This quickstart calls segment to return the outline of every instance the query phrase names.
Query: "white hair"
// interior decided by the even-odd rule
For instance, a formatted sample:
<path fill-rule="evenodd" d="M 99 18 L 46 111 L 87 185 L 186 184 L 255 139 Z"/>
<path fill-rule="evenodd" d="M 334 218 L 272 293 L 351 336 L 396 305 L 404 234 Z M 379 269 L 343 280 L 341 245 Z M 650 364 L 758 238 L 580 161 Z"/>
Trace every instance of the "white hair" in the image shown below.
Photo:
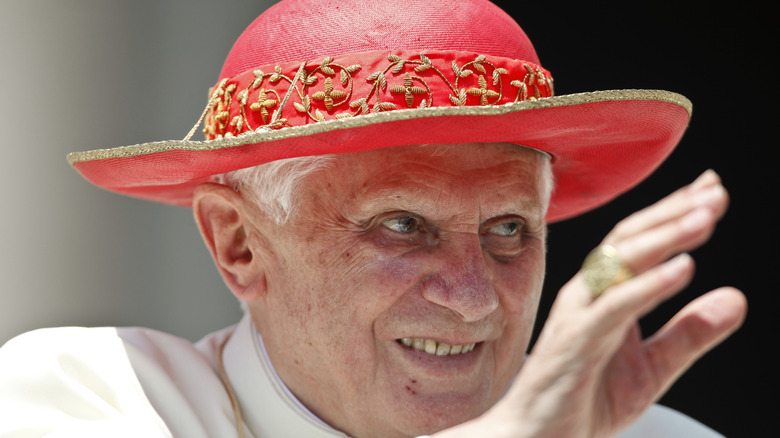
<path fill-rule="evenodd" d="M 309 156 L 278 160 L 253 167 L 237 170 L 216 176 L 217 182 L 230 186 L 236 191 L 247 194 L 251 200 L 273 220 L 279 225 L 286 223 L 294 212 L 298 193 L 298 188 L 305 177 L 317 170 L 326 168 L 333 159 L 333 155 L 323 155 L 319 156 Z"/>
<path fill-rule="evenodd" d="M 534 152 L 539 159 L 539 164 L 542 166 L 540 175 L 541 179 L 540 183 L 541 189 L 540 191 L 543 210 L 546 215 L 555 185 L 554 175 L 552 171 L 552 157 L 549 153 L 515 143 L 514 146 L 518 146 L 524 149 Z"/>
<path fill-rule="evenodd" d="M 537 151 L 545 158 L 541 160 L 542 170 L 542 200 L 545 213 L 547 212 L 555 185 L 554 175 L 552 171 L 552 158 L 548 153 Z"/>
<path fill-rule="evenodd" d="M 335 158 L 335 154 L 327 155 L 299 157 L 279 160 L 248 168 L 238 170 L 215 176 L 217 182 L 230 186 L 235 190 L 245 194 L 278 225 L 286 223 L 295 212 L 300 186 L 307 176 L 318 170 L 327 168 Z M 554 187 L 554 182 L 550 155 L 531 148 L 545 158 L 540 161 L 543 167 L 542 172 L 542 198 L 545 211 L 547 210 Z"/>

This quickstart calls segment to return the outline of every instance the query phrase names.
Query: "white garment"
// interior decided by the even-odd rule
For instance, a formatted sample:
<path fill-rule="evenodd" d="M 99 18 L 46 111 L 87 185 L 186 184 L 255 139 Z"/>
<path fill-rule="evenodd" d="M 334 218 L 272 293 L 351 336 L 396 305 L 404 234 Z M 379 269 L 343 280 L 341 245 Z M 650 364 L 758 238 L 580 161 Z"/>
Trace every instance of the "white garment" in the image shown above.
<path fill-rule="evenodd" d="M 223 354 L 225 370 L 241 406 L 246 438 L 346 438 L 344 434 L 326 425 L 299 403 L 277 376 L 268 360 L 250 318 L 245 317 L 238 325 L 212 334 L 195 344 L 165 333 L 140 328 L 62 328 L 33 331 L 13 339 L 0 349 L 0 437 L 143 437 L 228 438 L 237 436 L 235 417 L 228 394 L 221 380 L 217 359 L 220 346 L 226 341 Z M 721 436 L 689 418 L 670 409 L 654 406 L 620 438 L 683 437 L 713 438 Z"/>

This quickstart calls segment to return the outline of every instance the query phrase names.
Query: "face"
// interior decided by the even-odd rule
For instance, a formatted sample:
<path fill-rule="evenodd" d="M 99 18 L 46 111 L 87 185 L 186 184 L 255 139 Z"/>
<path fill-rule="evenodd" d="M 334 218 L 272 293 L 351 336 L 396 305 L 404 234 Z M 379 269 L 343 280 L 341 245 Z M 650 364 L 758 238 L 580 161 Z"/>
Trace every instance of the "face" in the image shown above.
<path fill-rule="evenodd" d="M 429 146 L 409 146 L 338 155 L 331 167 L 308 176 L 304 184 L 294 217 L 283 226 L 272 225 L 257 211 L 249 219 L 248 233 L 263 233 L 267 292 L 249 305 L 277 372 L 301 402 L 329 424 L 354 436 L 410 436 L 431 433 L 478 416 L 500 397 L 523 362 L 533 326 L 544 274 L 545 226 L 543 162 L 548 159 L 537 152 L 507 144 L 464 144 Z"/>

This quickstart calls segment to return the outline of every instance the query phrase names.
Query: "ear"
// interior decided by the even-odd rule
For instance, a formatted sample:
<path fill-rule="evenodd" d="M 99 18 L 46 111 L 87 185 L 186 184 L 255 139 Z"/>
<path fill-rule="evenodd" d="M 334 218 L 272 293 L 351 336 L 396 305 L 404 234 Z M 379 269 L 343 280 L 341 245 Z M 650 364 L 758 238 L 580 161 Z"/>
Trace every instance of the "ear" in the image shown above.
<path fill-rule="evenodd" d="M 193 213 L 203 238 L 226 284 L 238 299 L 248 303 L 258 298 L 266 292 L 266 276 L 260 253 L 263 249 L 250 244 L 250 242 L 264 241 L 264 239 L 250 239 L 250 231 L 257 234 L 257 230 L 248 220 L 246 202 L 241 195 L 229 187 L 213 183 L 204 183 L 196 188 L 193 198 Z"/>

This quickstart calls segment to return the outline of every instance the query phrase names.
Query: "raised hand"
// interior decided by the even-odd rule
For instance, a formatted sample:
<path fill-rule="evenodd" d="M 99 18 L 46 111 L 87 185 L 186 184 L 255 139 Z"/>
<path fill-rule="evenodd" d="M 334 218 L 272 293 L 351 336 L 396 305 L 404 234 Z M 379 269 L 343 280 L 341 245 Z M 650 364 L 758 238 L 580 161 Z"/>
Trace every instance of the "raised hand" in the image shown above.
<path fill-rule="evenodd" d="M 444 432 L 442 436 L 523 437 L 599 437 L 612 436 L 636 420 L 692 363 L 739 327 L 746 312 L 746 302 L 742 292 L 732 288 L 721 288 L 702 295 L 687 305 L 655 334 L 643 340 L 638 328 L 638 320 L 688 284 L 694 273 L 694 260 L 686 253 L 707 241 L 728 207 L 728 195 L 716 173 L 709 170 L 692 183 L 651 206 L 624 219 L 607 235 L 601 244 L 613 247 L 622 261 L 635 276 L 606 289 L 602 295 L 595 298 L 580 272 L 561 289 L 533 351 L 506 396 L 482 417 Z"/>

